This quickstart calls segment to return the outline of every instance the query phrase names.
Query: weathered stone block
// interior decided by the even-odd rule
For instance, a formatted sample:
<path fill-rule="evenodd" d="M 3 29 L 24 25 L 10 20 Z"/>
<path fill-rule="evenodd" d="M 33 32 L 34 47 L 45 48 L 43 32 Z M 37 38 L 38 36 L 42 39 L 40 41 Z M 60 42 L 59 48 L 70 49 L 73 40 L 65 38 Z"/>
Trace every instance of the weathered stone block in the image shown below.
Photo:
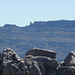
<path fill-rule="evenodd" d="M 56 52 L 49 50 L 36 48 L 31 48 L 33 49 L 28 50 L 25 55 L 27 56 L 27 55 L 40 56 L 44 56 L 49 57 L 55 59 L 57 54 Z"/>
<path fill-rule="evenodd" d="M 8 48 L 4 50 L 1 57 L 1 69 L 3 70 L 6 65 L 11 62 L 14 61 L 20 60 L 20 58 L 12 49 Z"/>
<path fill-rule="evenodd" d="M 66 66 L 75 66 L 75 51 L 71 51 L 64 60 Z"/>
<path fill-rule="evenodd" d="M 75 75 L 75 67 L 70 67 L 64 66 L 66 67 L 61 67 L 57 70 L 56 75 Z"/>
<path fill-rule="evenodd" d="M 40 62 L 41 63 L 46 67 L 50 67 L 54 69 L 57 69 L 59 65 L 59 61 L 58 63 L 57 59 L 52 59 L 48 57 L 42 56 L 36 56 L 30 59 L 33 60 L 34 60 L 38 62 L 39 63 Z"/>

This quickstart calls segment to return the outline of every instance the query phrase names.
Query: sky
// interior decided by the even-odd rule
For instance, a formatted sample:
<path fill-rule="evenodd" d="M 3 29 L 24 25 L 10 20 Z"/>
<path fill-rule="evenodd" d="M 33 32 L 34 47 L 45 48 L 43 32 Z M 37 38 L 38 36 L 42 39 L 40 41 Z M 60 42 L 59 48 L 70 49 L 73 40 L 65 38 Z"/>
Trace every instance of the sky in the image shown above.
<path fill-rule="evenodd" d="M 33 23 L 35 21 L 44 21 L 59 20 L 75 20 L 75 0 L 0 0 L 0 26 L 4 26 L 6 24 L 16 24 L 18 26 L 23 27 L 30 24 L 31 21 Z"/>

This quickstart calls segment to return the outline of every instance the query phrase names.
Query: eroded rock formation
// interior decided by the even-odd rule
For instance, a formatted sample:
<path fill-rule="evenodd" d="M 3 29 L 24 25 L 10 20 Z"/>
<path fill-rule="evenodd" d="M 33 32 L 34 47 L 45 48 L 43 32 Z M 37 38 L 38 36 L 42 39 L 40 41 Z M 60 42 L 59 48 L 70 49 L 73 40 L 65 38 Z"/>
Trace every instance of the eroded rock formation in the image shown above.
<path fill-rule="evenodd" d="M 0 52 L 0 75 L 75 75 L 75 52 L 73 51 L 71 51 L 68 55 L 64 60 L 65 61 L 59 62 L 58 61 L 56 58 L 56 55 L 57 53 L 53 51 L 49 50 L 42 49 L 36 48 L 32 48 L 28 51 L 27 51 L 25 55 L 26 55 L 25 58 L 20 58 L 12 49 L 9 48 L 5 49 L 2 53 L 2 55 Z"/>

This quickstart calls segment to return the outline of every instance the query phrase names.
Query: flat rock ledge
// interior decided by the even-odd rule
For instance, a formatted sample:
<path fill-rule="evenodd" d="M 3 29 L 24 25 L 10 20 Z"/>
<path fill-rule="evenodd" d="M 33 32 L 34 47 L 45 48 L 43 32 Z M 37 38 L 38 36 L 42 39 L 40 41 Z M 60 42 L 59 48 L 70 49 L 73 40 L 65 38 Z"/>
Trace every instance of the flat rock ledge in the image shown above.
<path fill-rule="evenodd" d="M 51 50 L 43 49 L 36 48 L 32 48 L 25 53 L 25 57 L 24 58 L 20 58 L 11 48 L 6 48 L 8 49 L 3 50 L 2 54 L 0 51 L 0 75 L 75 75 L 75 51 L 71 51 L 66 57 L 64 60 L 65 61 L 58 62 L 58 60 L 56 58 L 57 53 Z"/>

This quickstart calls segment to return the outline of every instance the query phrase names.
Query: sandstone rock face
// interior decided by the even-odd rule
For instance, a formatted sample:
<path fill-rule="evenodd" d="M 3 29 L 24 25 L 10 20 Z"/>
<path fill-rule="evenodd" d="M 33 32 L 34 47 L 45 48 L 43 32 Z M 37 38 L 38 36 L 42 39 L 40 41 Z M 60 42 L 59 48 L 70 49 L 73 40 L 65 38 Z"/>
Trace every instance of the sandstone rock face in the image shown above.
<path fill-rule="evenodd" d="M 32 62 L 32 64 L 29 68 L 29 75 L 42 75 L 41 71 L 38 65 L 38 63 L 34 62 Z"/>
<path fill-rule="evenodd" d="M 50 50 L 46 50 L 46 49 L 38 49 L 38 48 L 32 48 L 32 49 L 30 49 L 29 51 L 26 52 L 26 58 L 32 61 L 36 61 L 39 64 L 38 66 L 39 66 L 40 69 L 40 71 L 42 75 L 55 75 L 55 71 L 58 68 L 59 65 L 59 62 L 57 61 L 57 59 L 56 59 L 56 55 L 58 53 L 55 52 Z M 42 67 L 42 70 L 39 65 L 42 64 L 41 68 Z M 31 74 L 32 75 L 32 74 Z"/>
<path fill-rule="evenodd" d="M 41 71 L 41 74 L 44 75 L 45 75 L 45 68 L 43 64 L 42 63 L 38 63 L 40 64 L 38 65 Z"/>
<path fill-rule="evenodd" d="M 55 73 L 54 69 L 47 67 L 46 70 L 45 74 L 48 75 L 55 75 Z"/>
<path fill-rule="evenodd" d="M 64 60 L 66 66 L 75 66 L 75 51 L 71 51 Z"/>
<path fill-rule="evenodd" d="M 45 75 L 45 70 L 44 66 L 40 63 L 39 63 L 36 61 L 25 58 L 24 60 L 25 62 L 25 66 L 26 64 L 29 70 L 29 75 Z"/>
<path fill-rule="evenodd" d="M 27 51 L 25 55 L 28 56 L 26 55 L 38 56 L 44 56 L 49 57 L 55 59 L 57 54 L 56 52 L 49 50 L 41 49 L 37 48 L 33 48 L 31 49 L 28 51 Z"/>
<path fill-rule="evenodd" d="M 60 67 L 57 71 L 56 75 L 75 75 L 75 67 L 68 67 L 64 66 L 66 67 Z"/>
<path fill-rule="evenodd" d="M 25 61 L 18 61 L 16 62 L 12 62 L 7 65 L 4 69 L 3 71 L 3 75 L 6 75 L 7 72 L 7 75 L 28 75 L 28 69 L 24 62 Z"/>
<path fill-rule="evenodd" d="M 1 69 L 3 70 L 6 65 L 11 62 L 14 61 L 20 60 L 20 58 L 12 49 L 8 48 L 4 50 L 1 57 Z"/>
<path fill-rule="evenodd" d="M 58 61 L 56 59 L 52 59 L 48 57 L 41 56 L 38 56 L 31 58 L 31 60 L 35 60 L 35 61 L 43 63 L 43 64 L 45 67 L 49 67 L 54 69 L 58 69 L 57 68 L 59 65 Z"/>
<path fill-rule="evenodd" d="M 55 52 L 43 49 L 32 48 L 32 49 L 26 52 L 26 57 L 21 59 L 12 49 L 8 48 L 4 50 L 2 54 L 0 54 L 0 75 L 75 75 L 75 51 L 71 51 L 65 59 L 65 60 L 59 63 L 56 58 L 56 54 Z"/>

